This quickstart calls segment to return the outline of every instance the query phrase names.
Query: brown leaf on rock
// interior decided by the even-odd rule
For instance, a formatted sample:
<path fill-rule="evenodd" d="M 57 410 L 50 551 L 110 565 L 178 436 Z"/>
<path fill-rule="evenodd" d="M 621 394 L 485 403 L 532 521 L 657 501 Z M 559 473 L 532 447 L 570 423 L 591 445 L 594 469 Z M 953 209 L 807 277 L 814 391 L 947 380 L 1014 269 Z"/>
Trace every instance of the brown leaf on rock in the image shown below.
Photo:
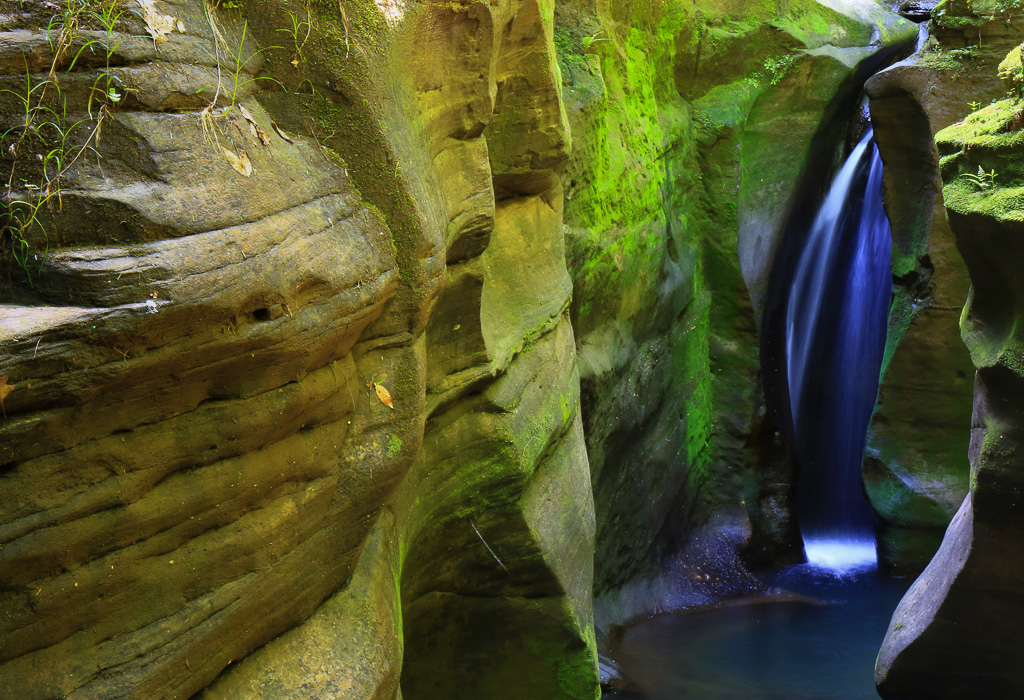
<path fill-rule="evenodd" d="M 240 156 L 226 148 L 222 148 L 223 152 L 233 169 L 246 177 L 250 177 L 253 171 L 252 165 L 247 153 L 243 150 Z"/>
<path fill-rule="evenodd" d="M 271 126 L 276 133 L 285 141 L 290 144 L 296 144 L 295 140 L 282 129 L 271 119 Z"/>
<path fill-rule="evenodd" d="M 15 386 L 8 384 L 8 377 L 3 375 L 0 379 L 0 411 L 1 409 L 5 418 L 6 416 L 6 412 L 3 403 L 4 399 L 14 390 Z"/>
<path fill-rule="evenodd" d="M 394 409 L 393 401 L 389 392 L 386 388 L 379 384 L 375 383 L 374 386 L 378 397 L 381 401 L 383 403 L 390 408 Z"/>
<path fill-rule="evenodd" d="M 237 106 L 241 115 L 250 125 L 253 134 L 258 137 L 261 142 L 265 145 L 269 145 L 270 141 L 269 136 L 266 131 L 262 128 L 258 122 L 245 106 L 239 104 Z"/>

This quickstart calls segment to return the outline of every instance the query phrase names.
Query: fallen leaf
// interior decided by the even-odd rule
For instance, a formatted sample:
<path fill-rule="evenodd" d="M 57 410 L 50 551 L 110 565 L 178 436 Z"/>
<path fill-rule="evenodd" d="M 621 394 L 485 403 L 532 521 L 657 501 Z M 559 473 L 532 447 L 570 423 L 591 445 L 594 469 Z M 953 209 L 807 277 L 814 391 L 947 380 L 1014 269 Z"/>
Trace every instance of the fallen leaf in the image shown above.
<path fill-rule="evenodd" d="M 143 18 L 146 24 L 146 28 L 156 44 L 168 40 L 168 35 L 176 30 L 180 32 L 184 32 L 184 24 L 172 16 L 163 14 L 156 9 L 156 0 L 136 0 L 143 11 Z"/>
<path fill-rule="evenodd" d="M 232 168 L 246 177 L 250 177 L 253 171 L 252 165 L 247 153 L 243 150 L 240 156 L 226 148 L 222 148 L 223 151 Z"/>
<path fill-rule="evenodd" d="M 14 385 L 8 385 L 8 376 L 2 376 L 0 379 L 0 411 L 1 409 L 5 418 L 6 416 L 5 408 L 3 408 L 3 400 L 15 389 Z M 386 402 L 390 406 L 390 396 Z M 380 388 L 377 393 L 380 394 Z"/>
<path fill-rule="evenodd" d="M 240 113 L 245 120 L 250 123 L 253 132 L 260 140 L 265 145 L 269 145 L 270 141 L 268 134 L 267 134 L 247 108 L 239 104 L 238 107 Z"/>
<path fill-rule="evenodd" d="M 285 141 L 290 144 L 296 144 L 295 140 L 282 129 L 272 120 L 271 122 L 271 126 L 276 133 Z"/>
<path fill-rule="evenodd" d="M 383 403 L 390 408 L 394 409 L 393 401 L 389 392 L 386 388 L 379 384 L 375 383 L 374 386 L 378 397 L 381 401 Z"/>

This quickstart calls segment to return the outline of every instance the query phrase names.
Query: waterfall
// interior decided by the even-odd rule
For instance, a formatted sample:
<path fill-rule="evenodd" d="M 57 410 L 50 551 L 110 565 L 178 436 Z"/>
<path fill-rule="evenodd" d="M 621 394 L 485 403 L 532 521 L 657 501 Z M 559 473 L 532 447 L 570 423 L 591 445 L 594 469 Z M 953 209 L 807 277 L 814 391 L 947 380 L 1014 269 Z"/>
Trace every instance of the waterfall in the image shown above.
<path fill-rule="evenodd" d="M 795 452 L 800 468 L 798 499 L 801 527 L 809 562 L 837 568 L 875 561 L 871 511 L 863 495 L 861 468 L 868 424 L 877 395 L 891 289 L 890 263 L 891 233 L 882 204 L 882 165 L 869 128 L 834 178 L 797 259 L 785 313 L 786 365 Z"/>

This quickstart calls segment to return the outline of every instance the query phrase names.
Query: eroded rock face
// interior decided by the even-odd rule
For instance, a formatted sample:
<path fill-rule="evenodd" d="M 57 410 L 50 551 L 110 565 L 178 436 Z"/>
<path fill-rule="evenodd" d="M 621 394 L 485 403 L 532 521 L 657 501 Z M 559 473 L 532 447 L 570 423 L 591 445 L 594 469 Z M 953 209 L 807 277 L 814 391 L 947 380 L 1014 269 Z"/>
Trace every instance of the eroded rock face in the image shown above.
<path fill-rule="evenodd" d="M 0 113 L 12 173 L 2 257 L 0 387 L 0 694 L 24 697 L 391 698 L 594 698 L 598 692 L 592 589 L 596 580 L 608 625 L 668 605 L 707 601 L 755 586 L 736 555 L 743 541 L 766 557 L 791 556 L 798 545 L 788 500 L 793 482 L 775 427 L 758 409 L 757 323 L 777 238 L 816 134 L 863 67 L 908 39 L 907 29 L 870 2 L 797 2 L 782 19 L 748 3 L 657 3 L 560 2 L 557 23 L 549 0 L 404 3 L 362 0 L 310 4 L 311 12 L 277 0 L 211 10 L 199 0 L 157 1 L 110 24 L 88 13 L 53 23 L 48 6 L 2 3 Z M 691 583 L 720 571 L 729 585 Z"/>
<path fill-rule="evenodd" d="M 931 11 L 939 4 L 938 0 L 904 0 L 898 7 L 898 11 L 900 15 L 915 22 L 919 23 L 927 21 L 931 16 Z"/>
<path fill-rule="evenodd" d="M 937 144 L 941 160 L 944 200 L 952 230 L 971 276 L 972 288 L 960 327 L 977 370 L 970 456 L 970 492 L 948 529 L 937 554 L 896 610 L 877 661 L 876 684 L 885 698 L 954 698 L 969 695 L 1012 698 L 1024 692 L 1024 676 L 1019 665 L 1024 643 L 1019 624 L 1024 608 L 1018 589 L 1024 571 L 1024 555 L 1020 535 L 1024 514 L 1020 496 L 1024 480 L 1016 454 L 1021 440 L 1023 406 L 1020 326 L 1022 281 L 1020 266 L 1013 263 L 1021 253 L 1022 211 L 1019 198 L 1022 182 L 1019 171 L 1024 102 L 1017 91 L 937 134 Z M 1004 65 L 1006 78 L 1019 74 L 1019 53 Z"/>
<path fill-rule="evenodd" d="M 1024 25 L 1021 14 L 992 15 L 963 3 L 945 3 L 928 27 L 929 36 L 915 55 L 873 76 L 866 84 L 877 141 L 885 164 L 886 207 L 893 227 L 894 301 L 890 318 L 889 343 L 877 410 L 870 429 L 864 475 L 867 495 L 878 517 L 879 561 L 887 570 L 913 574 L 922 569 L 937 548 L 945 527 L 966 495 L 968 471 L 965 462 L 969 439 L 973 367 L 959 338 L 958 323 L 969 280 L 944 214 L 934 134 L 965 117 L 974 105 L 985 104 L 1002 94 L 995 66 L 1018 39 Z"/>
<path fill-rule="evenodd" d="M 415 698 L 595 697 L 597 682 L 590 600 L 594 524 L 588 465 L 581 429 L 574 338 L 566 314 L 571 287 L 564 260 L 560 180 L 569 142 L 555 75 L 550 6 L 540 2 L 384 7 L 368 2 L 314 8 L 310 17 L 276 2 L 215 11 L 185 0 L 155 4 L 159 16 L 127 13 L 108 30 L 83 14 L 64 54 L 44 36 L 49 14 L 11 14 L 1 39 L 5 149 L 25 131 L 17 93 L 31 89 L 53 63 L 68 115 L 95 129 L 81 158 L 61 173 L 60 192 L 37 212 L 46 232 L 25 214 L 6 229 L 0 367 L 12 390 L 3 400 L 0 490 L 0 694 L 24 697 L 313 697 Z M 52 177 L 33 154 L 50 137 L 32 130 L 10 153 L 29 184 Z M 284 50 L 278 31 L 303 17 L 310 31 Z M 87 50 L 77 73 L 62 72 L 90 38 L 113 48 Z M 16 177 L 9 199 L 35 202 Z M 159 44 L 145 34 L 166 31 Z"/>
<path fill-rule="evenodd" d="M 556 33 L 566 107 L 575 145 L 565 175 L 568 264 L 575 285 L 571 310 L 580 360 L 584 426 L 594 482 L 598 535 L 595 589 L 599 599 L 599 626 L 747 589 L 735 551 L 746 539 L 750 560 L 785 562 L 802 556 L 792 503 L 795 475 L 775 424 L 760 410 L 758 328 L 771 266 L 800 175 L 820 148 L 820 131 L 853 96 L 868 67 L 912 40 L 917 29 L 871 3 L 794 3 L 784 15 L 747 3 L 651 3 L 617 4 L 566 2 L 556 8 Z M 699 566 L 737 585 L 735 590 L 699 590 L 695 583 Z"/>

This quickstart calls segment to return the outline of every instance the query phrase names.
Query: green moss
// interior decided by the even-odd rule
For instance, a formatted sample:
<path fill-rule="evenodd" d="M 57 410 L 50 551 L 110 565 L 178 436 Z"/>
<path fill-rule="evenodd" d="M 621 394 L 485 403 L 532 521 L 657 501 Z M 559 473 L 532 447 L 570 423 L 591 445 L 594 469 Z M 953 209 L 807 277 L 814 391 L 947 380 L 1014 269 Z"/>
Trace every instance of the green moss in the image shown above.
<path fill-rule="evenodd" d="M 1022 49 L 1024 49 L 1024 43 L 1013 49 L 998 66 L 999 77 L 1009 83 L 1012 90 L 1019 94 L 1024 87 L 1024 64 L 1022 64 Z"/>
<path fill-rule="evenodd" d="M 1024 99 L 1013 97 L 992 104 L 969 115 L 966 119 L 939 132 L 935 138 L 941 155 L 940 166 L 944 182 L 943 195 L 947 208 L 962 214 L 977 214 L 1001 221 L 1024 221 L 1024 166 L 1016 156 L 1024 147 Z"/>
<path fill-rule="evenodd" d="M 934 69 L 953 73 L 955 77 L 964 73 L 980 54 L 980 47 L 974 46 L 944 50 L 943 46 L 937 43 L 931 43 L 927 49 L 922 53 L 922 63 Z"/>
<path fill-rule="evenodd" d="M 685 378 L 685 385 L 690 392 L 690 398 L 685 404 L 685 435 L 688 472 L 691 478 L 706 478 L 710 472 L 712 456 L 711 446 L 715 408 L 710 365 L 709 327 L 710 298 L 706 294 L 697 299 L 689 315 L 684 319 L 681 327 L 682 337 L 673 344 L 673 361 L 677 376 Z"/>
<path fill-rule="evenodd" d="M 996 20 L 1008 23 L 1020 15 L 1024 4 L 1021 0 L 945 0 L 937 5 L 932 11 L 932 17 L 937 25 L 944 29 L 960 29 L 973 33 L 986 23 Z"/>
<path fill-rule="evenodd" d="M 973 148 L 1002 149 L 1019 147 L 1024 139 L 1024 134 L 1019 130 L 1024 118 L 1024 102 L 1015 98 L 1008 98 L 994 103 L 972 113 L 965 119 L 940 131 L 936 136 L 936 142 L 942 154 L 948 154 L 967 147 Z"/>
<path fill-rule="evenodd" d="M 393 459 L 398 454 L 402 448 L 403 443 L 401 438 L 396 434 L 392 434 L 388 444 L 387 455 L 389 459 Z"/>
<path fill-rule="evenodd" d="M 765 85 L 772 81 L 759 79 L 759 76 L 751 76 L 739 81 L 717 86 L 693 103 L 695 119 L 704 129 L 710 129 L 716 137 L 723 128 L 739 126 L 744 122 L 755 100 L 764 91 Z"/>
<path fill-rule="evenodd" d="M 599 687 L 595 690 L 594 682 L 597 672 L 595 665 L 595 658 L 590 649 L 583 649 L 568 658 L 564 658 L 558 662 L 557 675 L 559 687 L 570 696 L 579 700 L 593 700 L 601 695 Z"/>
<path fill-rule="evenodd" d="M 900 286 L 893 299 L 890 308 L 886 344 L 880 370 L 880 379 L 884 378 L 898 346 L 908 331 L 918 312 L 917 302 L 912 292 Z"/>

